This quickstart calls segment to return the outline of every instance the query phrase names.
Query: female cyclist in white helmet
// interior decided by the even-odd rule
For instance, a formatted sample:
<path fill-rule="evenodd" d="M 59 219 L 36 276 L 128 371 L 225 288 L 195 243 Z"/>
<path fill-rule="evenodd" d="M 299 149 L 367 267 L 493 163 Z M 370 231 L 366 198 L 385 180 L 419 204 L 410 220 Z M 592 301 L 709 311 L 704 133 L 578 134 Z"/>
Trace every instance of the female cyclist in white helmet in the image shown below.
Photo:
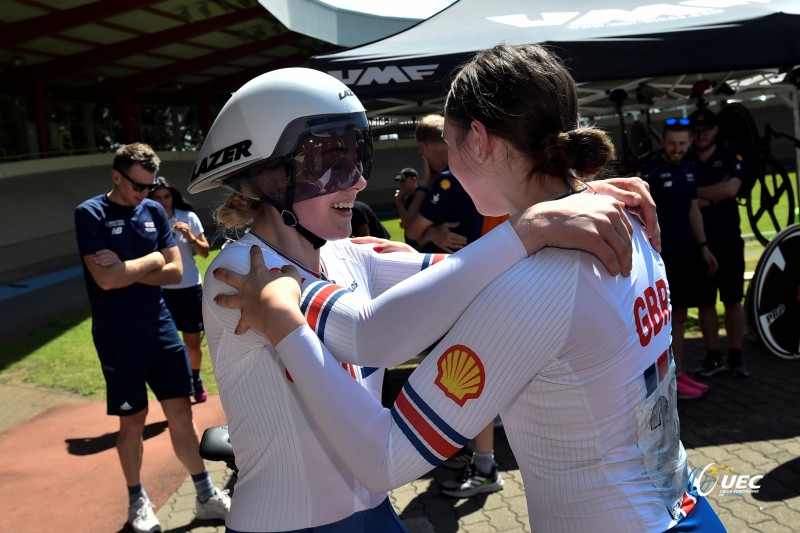
<path fill-rule="evenodd" d="M 188 190 L 194 192 L 222 186 L 233 192 L 216 214 L 224 225 L 250 229 L 241 239 L 225 247 L 210 266 L 205 279 L 204 318 L 209 347 L 240 475 L 226 524 L 229 532 L 306 531 L 331 533 L 357 531 L 406 531 L 384 493 L 367 489 L 331 447 L 301 401 L 295 382 L 303 377 L 287 372 L 268 340 L 256 331 L 237 332 L 240 312 L 215 305 L 211 297 L 229 288 L 209 273 L 222 268 L 246 274 L 253 246 L 270 269 L 295 264 L 306 284 L 328 280 L 345 289 L 333 296 L 324 291 L 311 301 L 320 337 L 326 342 L 350 345 L 355 340 L 356 352 L 348 363 L 337 364 L 337 371 L 354 381 L 373 399 L 379 402 L 384 368 L 408 360 L 444 334 L 470 302 L 490 281 L 529 253 L 548 244 L 588 248 L 601 257 L 613 273 L 629 270 L 629 223 L 617 200 L 583 195 L 557 210 L 542 205 L 519 215 L 452 257 L 407 253 L 377 254 L 373 244 L 355 244 L 343 239 L 350 235 L 351 208 L 358 192 L 364 188 L 372 166 L 372 139 L 364 108 L 354 94 L 338 80 L 314 70 L 295 68 L 270 72 L 252 80 L 236 92 L 220 112 L 202 148 Z M 445 302 L 444 309 L 416 309 L 399 330 L 393 309 L 408 296 L 401 281 L 413 276 L 432 302 Z M 640 182 L 616 182 L 637 190 L 648 197 Z M 618 190 L 620 197 L 636 203 L 640 195 Z M 369 333 L 349 338 L 353 327 Z M 644 198 L 652 221 L 655 209 Z M 386 250 L 408 247 L 386 243 Z M 410 340 L 404 332 L 417 332 Z"/>

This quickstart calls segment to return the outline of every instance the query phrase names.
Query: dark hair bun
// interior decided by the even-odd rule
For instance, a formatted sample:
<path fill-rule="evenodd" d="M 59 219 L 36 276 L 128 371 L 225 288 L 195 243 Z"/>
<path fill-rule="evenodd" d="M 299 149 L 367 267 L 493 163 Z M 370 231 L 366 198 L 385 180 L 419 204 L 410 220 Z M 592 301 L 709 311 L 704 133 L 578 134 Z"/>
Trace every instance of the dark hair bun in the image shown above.
<path fill-rule="evenodd" d="M 574 130 L 546 136 L 542 141 L 541 150 L 543 155 L 537 166 L 537 171 L 556 176 L 566 176 L 570 170 L 574 171 L 579 177 L 588 178 L 594 177 L 615 155 L 614 147 L 607 134 L 602 130 L 592 127 L 579 127 Z"/>

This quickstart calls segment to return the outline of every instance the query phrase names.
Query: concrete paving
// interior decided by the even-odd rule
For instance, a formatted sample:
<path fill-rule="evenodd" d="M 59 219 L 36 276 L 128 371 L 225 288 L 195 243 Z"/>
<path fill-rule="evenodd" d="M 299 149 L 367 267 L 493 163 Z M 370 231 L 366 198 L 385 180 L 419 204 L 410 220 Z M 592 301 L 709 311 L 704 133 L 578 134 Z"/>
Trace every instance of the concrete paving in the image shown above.
<path fill-rule="evenodd" d="M 693 467 L 714 463 L 732 468 L 730 473 L 758 486 L 757 492 L 724 492 L 721 481 L 708 496 L 730 533 L 800 531 L 800 410 L 796 407 L 800 393 L 800 361 L 787 361 L 771 355 L 758 343 L 746 341 L 745 358 L 752 377 L 736 379 L 721 374 L 705 381 L 712 387 L 703 399 L 679 402 L 682 438 Z M 503 433 L 501 428 L 496 433 L 496 455 L 505 483 L 504 491 L 461 501 L 441 496 L 438 487 L 441 482 L 455 477 L 457 472 L 439 467 L 423 478 L 391 492 L 391 500 L 404 522 L 413 533 L 439 533 L 530 532 L 525 496 L 520 473 Z M 23 513 L 30 521 L 24 531 L 48 531 L 37 525 L 38 520 L 62 501 L 47 499 L 45 494 L 31 496 L 26 473 L 17 468 L 32 451 L 18 444 L 16 449 L 3 448 L 4 441 L 55 413 L 61 417 L 86 400 L 76 396 L 17 385 L 0 385 L 0 449 L 4 455 L 0 464 L 0 485 L 6 485 L 6 514 Z M 157 513 L 166 532 L 224 532 L 223 524 L 193 520 L 194 489 L 185 472 L 178 482 L 164 483 L 170 492 L 158 501 Z M 91 503 L 97 492 L 54 475 L 55 488 Z M 701 363 L 704 352 L 700 339 L 688 339 L 684 357 L 686 369 L 690 371 Z M 81 411 L 81 427 L 102 428 L 114 422 L 102 409 L 93 408 L 91 418 Z M 41 458 L 54 473 L 73 459 L 67 446 Z M 107 468 L 86 474 L 96 476 L 95 487 L 107 487 L 109 476 L 122 477 L 114 460 L 107 459 Z M 160 453 L 159 460 L 175 462 L 168 447 L 155 448 L 161 434 L 146 442 L 146 463 Z M 91 514 L 111 514 L 106 521 L 121 527 L 125 519 L 115 507 L 91 506 Z M 209 463 L 209 469 L 217 484 L 224 485 L 230 481 L 230 473 L 222 463 Z M 124 498 L 124 490 L 115 482 L 111 488 L 114 498 Z M 217 416 L 209 410 L 200 417 L 208 421 Z M 8 310 L 0 301 L 0 311 L 5 317 Z M 208 405 L 218 405 L 218 398 L 211 398 Z M 33 291 L 25 299 L 36 300 Z"/>

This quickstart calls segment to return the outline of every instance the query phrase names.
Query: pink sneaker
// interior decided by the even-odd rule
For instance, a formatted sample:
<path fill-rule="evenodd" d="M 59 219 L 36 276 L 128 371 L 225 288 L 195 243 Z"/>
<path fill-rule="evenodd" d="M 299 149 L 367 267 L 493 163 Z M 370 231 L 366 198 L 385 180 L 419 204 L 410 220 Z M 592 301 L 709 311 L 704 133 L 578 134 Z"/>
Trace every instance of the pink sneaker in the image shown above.
<path fill-rule="evenodd" d="M 680 374 L 677 378 L 678 381 L 682 381 L 685 384 L 691 387 L 699 390 L 703 393 L 705 393 L 709 390 L 709 386 L 690 378 L 685 372 Z"/>
<path fill-rule="evenodd" d="M 703 392 L 695 388 L 679 379 L 676 380 L 677 398 L 679 399 L 688 400 L 701 398 L 703 396 Z"/>
<path fill-rule="evenodd" d="M 204 403 L 207 399 L 207 391 L 202 381 L 198 381 L 200 382 L 195 382 L 194 387 L 194 398 L 196 403 Z"/>

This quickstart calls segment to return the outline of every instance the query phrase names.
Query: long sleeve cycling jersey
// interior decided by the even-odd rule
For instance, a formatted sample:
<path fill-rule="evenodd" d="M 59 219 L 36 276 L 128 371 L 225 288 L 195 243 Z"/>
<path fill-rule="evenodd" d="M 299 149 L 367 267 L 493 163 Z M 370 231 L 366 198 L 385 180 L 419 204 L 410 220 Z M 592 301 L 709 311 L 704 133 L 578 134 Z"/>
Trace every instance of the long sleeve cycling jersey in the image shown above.
<path fill-rule="evenodd" d="M 671 310 L 663 263 L 650 246 L 642 230 L 634 234 L 634 269 L 630 277 L 610 276 L 594 257 L 580 252 L 546 249 L 515 265 L 479 295 L 409 379 L 392 409 L 386 409 L 329 368 L 335 361 L 308 326 L 297 329 L 278 344 L 275 351 L 295 378 L 297 390 L 331 446 L 364 484 L 374 490 L 387 490 L 417 478 L 463 446 L 499 412 L 525 483 L 533 531 L 663 531 L 672 525 L 679 514 L 688 475 L 685 450 L 680 442 L 676 404 L 674 364 L 670 356 Z M 448 306 L 446 301 L 427 302 L 440 311 Z"/>
<path fill-rule="evenodd" d="M 471 245 L 452 255 L 403 253 L 376 255 L 369 246 L 352 246 L 346 241 L 337 242 L 326 251 L 325 258 L 364 264 L 371 277 L 371 291 L 375 298 L 366 302 L 359 299 L 346 284 L 334 279 L 331 283 L 310 278 L 304 285 L 300 303 L 310 326 L 339 361 L 378 367 L 389 367 L 405 362 L 429 346 L 444 335 L 471 301 L 495 278 L 526 256 L 524 247 L 509 223 L 504 223 Z M 420 269 L 425 272 L 414 276 L 413 283 L 399 283 Z"/>
<path fill-rule="evenodd" d="M 208 268 L 204 288 L 204 320 L 209 347 L 240 475 L 226 524 L 236 531 L 284 531 L 313 527 L 335 522 L 363 510 L 374 508 L 386 498 L 385 492 L 366 489 L 330 446 L 296 392 L 297 377 L 285 368 L 266 338 L 252 329 L 241 335 L 234 334 L 241 313 L 215 305 L 213 297 L 233 290 L 210 274 L 219 266 L 244 274 L 250 269 L 250 246 L 260 246 L 267 267 L 277 269 L 292 261 L 250 234 L 225 247 Z M 327 343 L 353 343 L 352 358 L 342 363 L 333 361 L 337 377 L 344 377 L 374 401 L 380 402 L 383 367 L 407 360 L 441 336 L 475 296 L 501 272 L 525 256 L 525 249 L 508 223 L 469 250 L 448 257 L 413 253 L 376 254 L 369 246 L 356 246 L 348 241 L 330 242 L 321 248 L 321 261 L 333 295 L 329 298 L 317 297 L 315 323 Z M 430 298 L 452 304 L 446 313 L 436 313 L 424 304 L 405 317 L 398 309 L 407 309 L 409 298 L 401 282 L 413 276 L 430 289 Z M 460 280 L 470 288 L 457 290 L 443 282 L 448 279 Z M 331 303 L 348 310 L 343 319 L 331 313 Z M 305 272 L 305 288 L 319 280 L 312 272 Z M 481 257 L 493 257 L 492 267 L 483 266 Z M 421 331 L 410 343 L 406 331 Z M 373 350 L 378 354 L 374 358 L 366 354 Z"/>

